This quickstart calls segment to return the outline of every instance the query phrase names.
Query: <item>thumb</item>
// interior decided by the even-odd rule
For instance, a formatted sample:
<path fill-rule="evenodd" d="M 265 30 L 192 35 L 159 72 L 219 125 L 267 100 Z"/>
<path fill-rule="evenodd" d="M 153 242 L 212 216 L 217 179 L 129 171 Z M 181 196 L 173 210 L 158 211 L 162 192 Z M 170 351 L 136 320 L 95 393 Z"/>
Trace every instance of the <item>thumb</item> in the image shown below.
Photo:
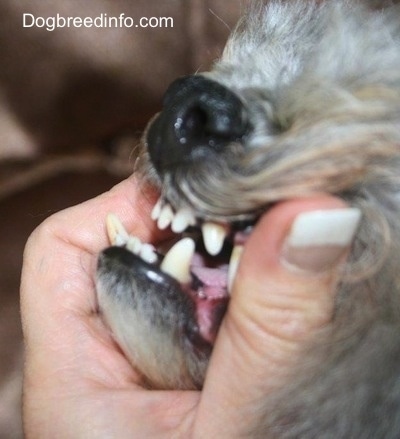
<path fill-rule="evenodd" d="M 343 201 L 333 197 L 320 196 L 314 198 L 282 202 L 274 207 L 260 219 L 244 246 L 233 286 L 230 304 L 217 338 L 204 387 L 199 414 L 207 413 L 210 437 L 214 437 L 213 423 L 209 421 L 211 412 L 215 418 L 215 425 L 226 425 L 226 437 L 237 437 L 237 419 L 243 419 L 243 429 L 251 420 L 252 413 L 256 413 L 262 401 L 285 385 L 289 374 L 293 372 L 301 354 L 320 330 L 328 325 L 332 317 L 335 290 L 340 266 L 345 260 L 360 218 L 360 210 L 347 207 Z"/>

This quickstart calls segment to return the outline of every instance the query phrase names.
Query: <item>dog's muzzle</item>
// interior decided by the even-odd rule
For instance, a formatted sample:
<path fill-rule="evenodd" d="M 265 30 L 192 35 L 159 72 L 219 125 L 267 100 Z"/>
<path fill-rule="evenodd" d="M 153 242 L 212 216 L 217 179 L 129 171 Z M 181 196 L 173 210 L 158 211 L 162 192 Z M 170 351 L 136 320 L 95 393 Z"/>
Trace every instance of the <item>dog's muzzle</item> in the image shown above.
<path fill-rule="evenodd" d="M 147 136 L 147 145 L 151 160 L 154 166 L 159 173 L 187 164 L 194 163 L 200 159 L 209 157 L 211 152 L 218 153 L 223 152 L 227 146 L 233 142 L 240 142 L 249 130 L 246 108 L 239 97 L 222 85 L 204 77 L 195 75 L 181 78 L 172 83 L 164 96 L 163 109 L 154 121 L 149 129 Z"/>
<path fill-rule="evenodd" d="M 147 129 L 146 142 L 151 164 L 159 175 L 161 195 L 151 214 L 159 229 L 171 228 L 170 239 L 144 243 L 129 233 L 115 216 L 108 215 L 107 228 L 112 246 L 101 253 L 98 260 L 96 288 L 98 292 L 99 307 L 125 354 L 151 384 L 158 388 L 201 388 L 210 354 L 227 307 L 242 248 L 252 224 L 203 217 L 195 205 L 181 203 L 179 177 L 197 173 L 201 175 L 218 161 L 224 162 L 235 144 L 241 144 L 249 131 L 247 108 L 237 95 L 218 83 L 200 76 L 190 76 L 175 81 L 164 96 L 164 108 Z M 170 371 L 173 363 L 175 372 Z"/>

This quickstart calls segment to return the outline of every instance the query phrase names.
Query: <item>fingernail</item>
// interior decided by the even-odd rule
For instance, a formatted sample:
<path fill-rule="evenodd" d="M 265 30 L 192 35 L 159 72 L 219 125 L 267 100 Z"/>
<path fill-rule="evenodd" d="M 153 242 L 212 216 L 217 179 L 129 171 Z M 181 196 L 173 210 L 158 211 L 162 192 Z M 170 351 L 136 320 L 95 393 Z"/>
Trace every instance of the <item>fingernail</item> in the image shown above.
<path fill-rule="evenodd" d="M 356 232 L 361 218 L 361 211 L 356 208 L 345 208 L 339 209 L 312 211 L 299 214 L 294 221 L 282 249 L 282 263 L 291 269 L 299 270 L 314 273 L 319 273 L 327 271 L 335 267 L 341 260 L 348 250 Z"/>

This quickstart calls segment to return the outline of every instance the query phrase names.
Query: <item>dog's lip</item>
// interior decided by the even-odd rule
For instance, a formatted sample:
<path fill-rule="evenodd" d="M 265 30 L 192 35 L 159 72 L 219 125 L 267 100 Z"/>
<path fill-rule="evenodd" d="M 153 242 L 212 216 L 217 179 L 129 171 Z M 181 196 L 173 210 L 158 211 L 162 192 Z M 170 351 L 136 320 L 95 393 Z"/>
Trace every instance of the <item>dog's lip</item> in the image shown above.
<path fill-rule="evenodd" d="M 215 340 L 220 323 L 225 312 L 229 298 L 227 290 L 227 265 L 215 263 L 213 268 L 207 266 L 209 261 L 197 251 L 195 254 L 195 247 L 193 236 L 180 239 L 174 236 L 159 243 L 143 243 L 136 237 L 129 234 L 116 215 L 110 214 L 107 218 L 106 225 L 111 246 L 120 247 L 136 255 L 135 264 L 142 264 L 144 268 L 149 267 L 147 281 L 152 283 L 155 273 L 160 273 L 158 277 L 163 279 L 162 283 L 158 282 L 158 289 L 167 292 L 172 290 L 176 294 L 185 294 L 191 299 L 194 305 L 197 330 L 192 329 L 192 334 L 198 333 L 200 340 L 196 335 L 191 342 L 200 346 L 204 343 L 212 345 Z M 182 266 L 186 266 L 186 274 L 184 269 L 182 274 Z M 169 258 L 168 266 L 164 265 Z M 197 248 L 201 247 L 201 243 Z"/>

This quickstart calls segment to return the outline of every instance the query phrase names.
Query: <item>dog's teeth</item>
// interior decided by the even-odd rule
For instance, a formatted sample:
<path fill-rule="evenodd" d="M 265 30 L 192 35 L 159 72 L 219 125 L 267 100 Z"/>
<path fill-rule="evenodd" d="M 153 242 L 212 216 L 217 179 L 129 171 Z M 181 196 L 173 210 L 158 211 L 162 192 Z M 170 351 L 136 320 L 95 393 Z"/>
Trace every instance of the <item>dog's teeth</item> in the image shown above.
<path fill-rule="evenodd" d="M 106 227 L 109 240 L 112 246 L 113 245 L 121 246 L 126 244 L 129 238 L 129 236 L 126 230 L 119 219 L 115 214 L 109 213 L 106 218 Z"/>
<path fill-rule="evenodd" d="M 188 283 L 191 279 L 190 270 L 190 266 L 195 249 L 195 242 L 190 238 L 183 238 L 172 247 L 165 256 L 160 267 L 162 271 L 168 274 L 177 280 L 182 283 Z"/>
<path fill-rule="evenodd" d="M 172 208 L 169 204 L 167 204 L 162 207 L 158 218 L 157 225 L 160 230 L 163 230 L 167 228 L 171 223 L 174 218 L 174 214 Z"/>
<path fill-rule="evenodd" d="M 202 230 L 203 240 L 205 247 L 208 253 L 213 256 L 217 255 L 221 250 L 223 246 L 224 241 L 227 235 L 227 227 L 222 224 L 210 222 L 205 222 L 202 226 Z"/>
<path fill-rule="evenodd" d="M 151 218 L 153 221 L 157 221 L 160 215 L 162 207 L 162 200 L 160 197 L 154 206 L 151 213 Z"/>
<path fill-rule="evenodd" d="M 158 258 L 154 248 L 151 244 L 145 244 L 147 243 L 143 244 L 142 243 L 139 254 L 142 259 L 146 262 L 148 263 L 153 264 L 157 262 Z"/>
<path fill-rule="evenodd" d="M 241 245 L 236 245 L 233 249 L 230 259 L 228 273 L 228 292 L 231 293 L 235 277 L 236 277 L 237 270 L 242 253 L 244 247 Z"/>
<path fill-rule="evenodd" d="M 139 254 L 142 247 L 142 244 L 139 238 L 133 236 L 129 236 L 126 246 L 127 250 L 128 250 L 135 254 Z"/>
<path fill-rule="evenodd" d="M 194 216 L 190 210 L 186 208 L 181 208 L 175 215 L 172 221 L 171 228 L 174 233 L 180 233 L 187 229 L 187 227 L 191 225 L 195 225 L 196 221 Z"/>

